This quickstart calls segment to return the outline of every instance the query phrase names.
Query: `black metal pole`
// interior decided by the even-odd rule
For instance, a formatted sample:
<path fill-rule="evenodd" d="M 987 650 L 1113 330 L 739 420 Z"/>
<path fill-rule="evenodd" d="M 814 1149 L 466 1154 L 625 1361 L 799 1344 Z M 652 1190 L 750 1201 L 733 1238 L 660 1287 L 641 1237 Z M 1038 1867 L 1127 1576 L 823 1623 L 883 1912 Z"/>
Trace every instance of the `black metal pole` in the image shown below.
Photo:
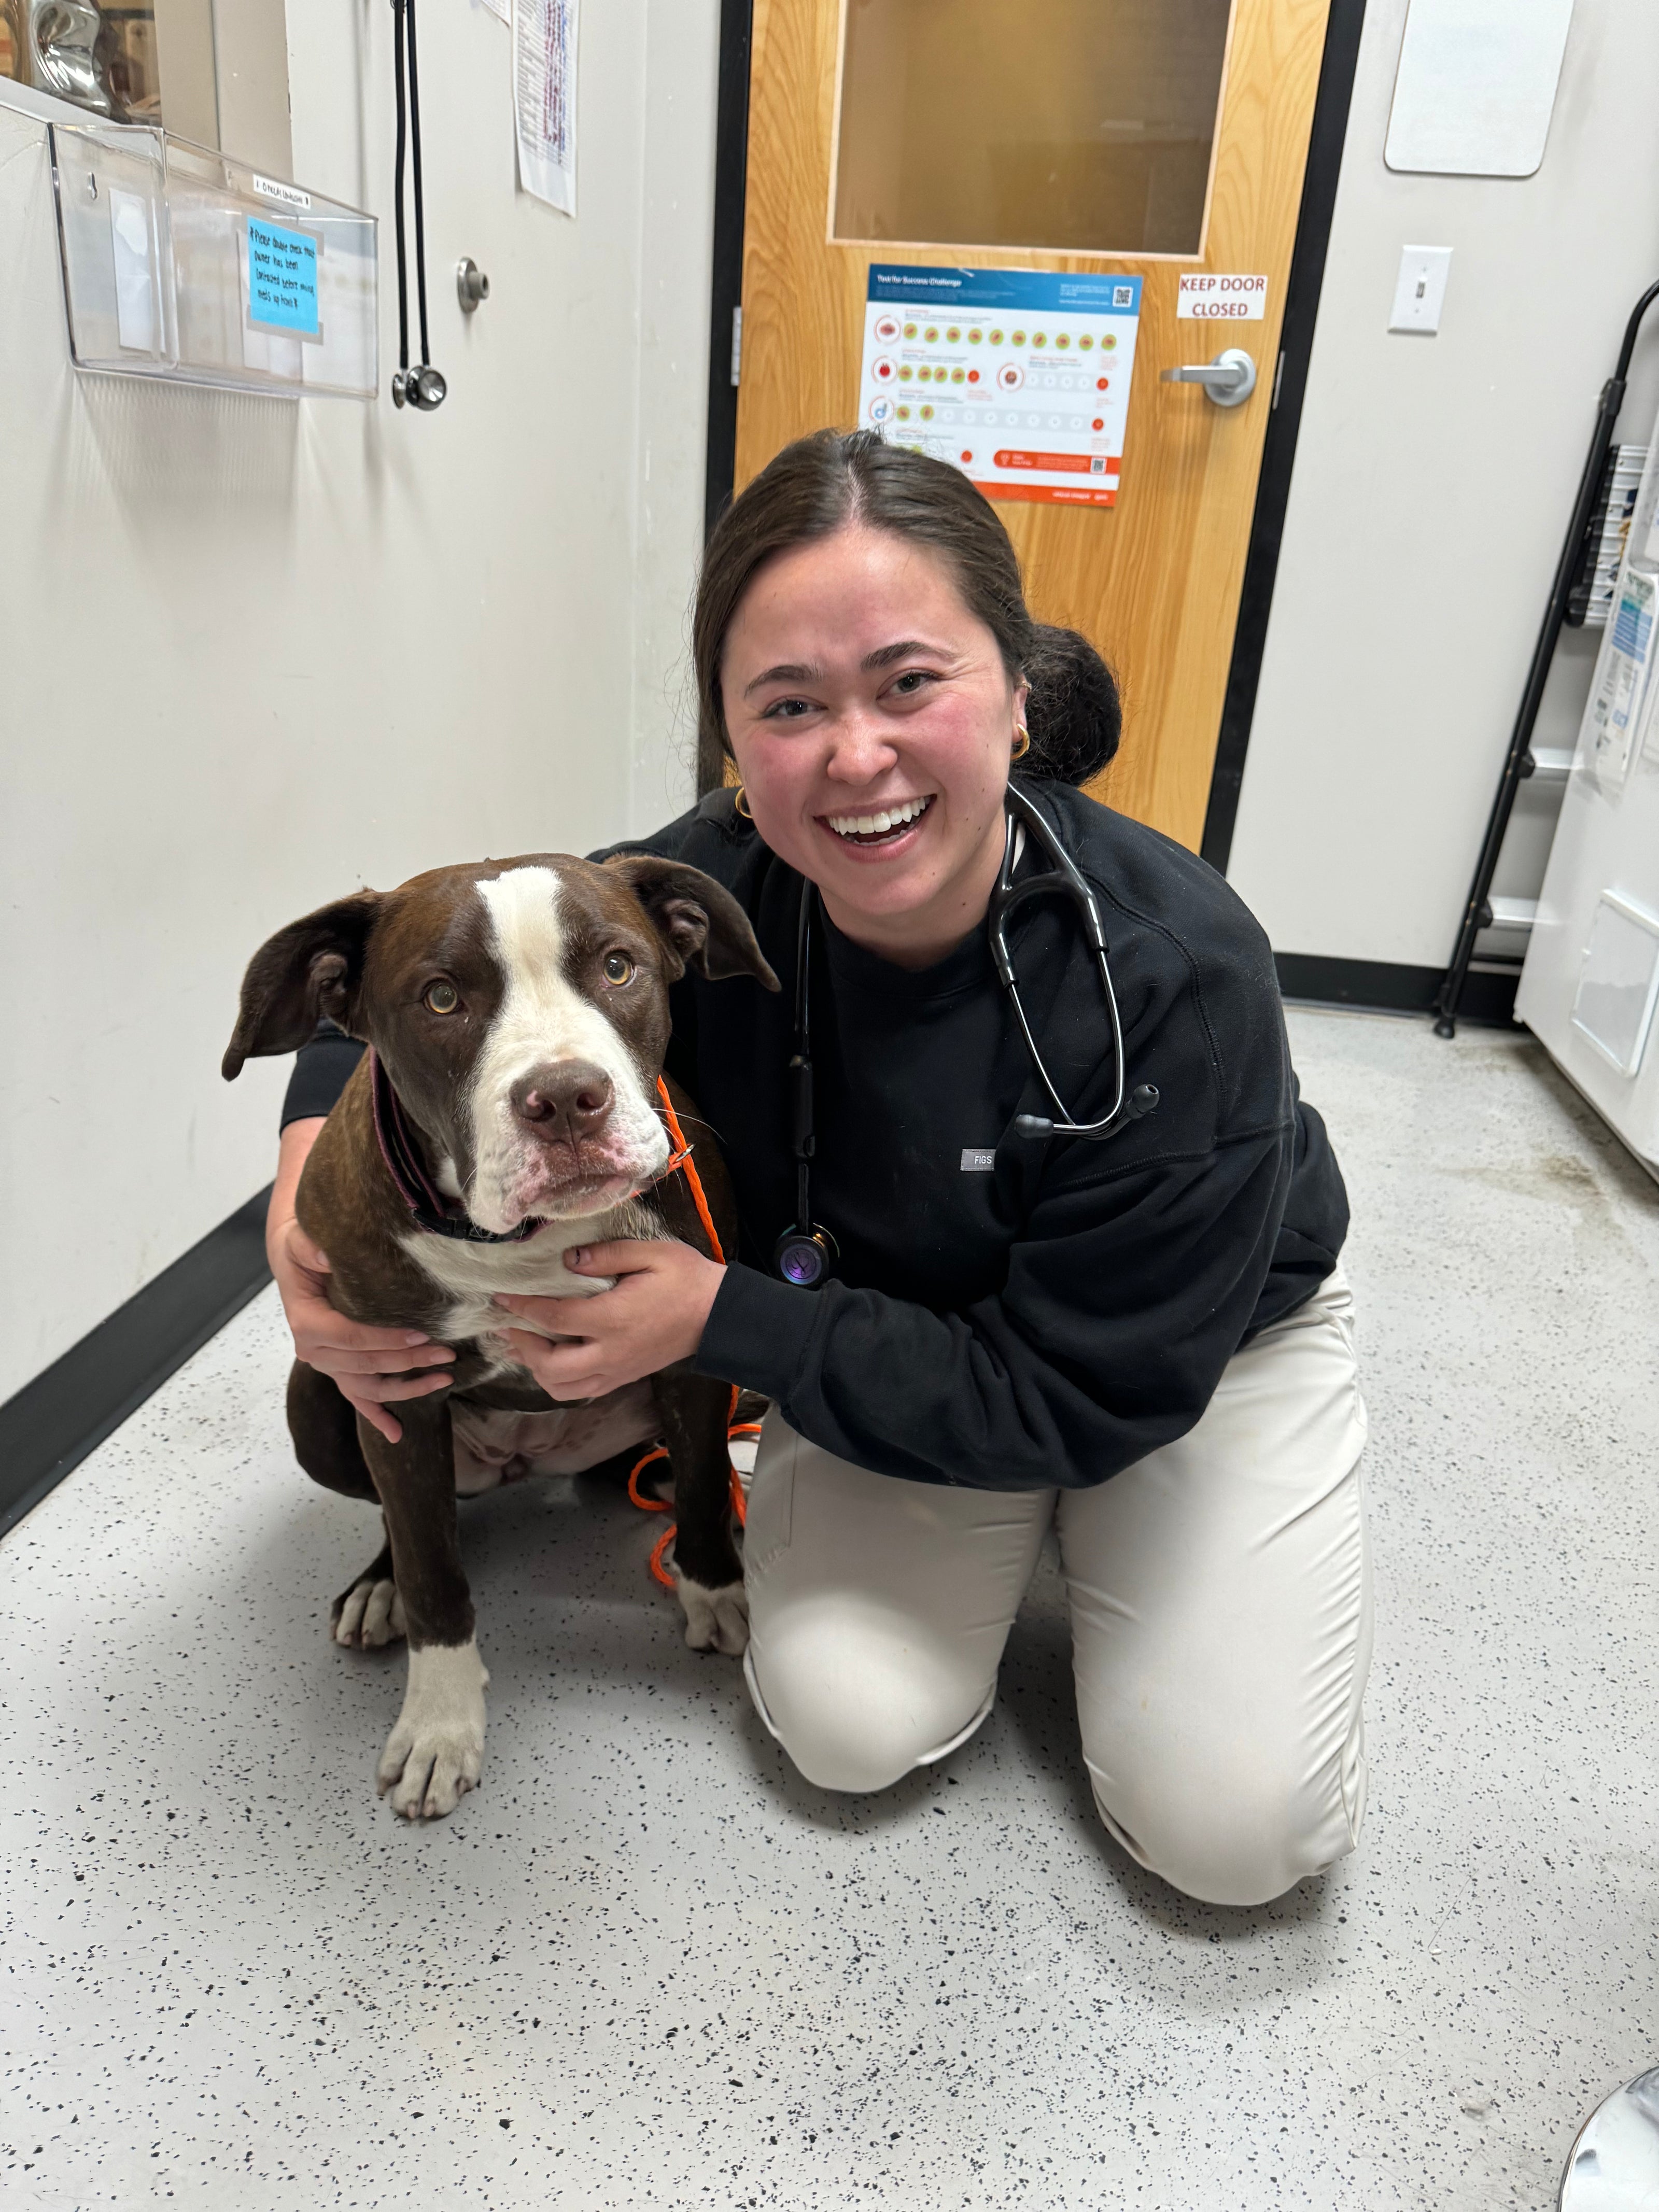
<path fill-rule="evenodd" d="M 1628 370 L 1640 324 L 1659 292 L 1659 283 L 1645 290 L 1628 320 L 1614 374 L 1602 388 L 1592 439 L 1516 717 L 1451 960 L 1436 1000 L 1435 1034 L 1444 1038 L 1455 1037 L 1457 1013 L 1478 934 L 1490 924 L 1489 896 L 1519 784 L 1531 771 L 1530 742 L 1580 561 L 1583 543 L 1625 395 Z"/>

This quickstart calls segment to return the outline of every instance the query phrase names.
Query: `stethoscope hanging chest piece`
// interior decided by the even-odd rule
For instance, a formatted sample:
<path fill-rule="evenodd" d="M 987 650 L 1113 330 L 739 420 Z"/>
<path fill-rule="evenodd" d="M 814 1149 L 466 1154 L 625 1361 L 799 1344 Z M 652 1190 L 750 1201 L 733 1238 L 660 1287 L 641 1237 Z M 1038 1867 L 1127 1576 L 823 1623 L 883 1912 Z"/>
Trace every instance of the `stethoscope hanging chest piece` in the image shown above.
<path fill-rule="evenodd" d="M 796 1219 L 778 1240 L 773 1256 L 775 1268 L 783 1279 L 797 1287 L 816 1288 L 824 1280 L 839 1253 L 832 1235 L 810 1218 L 810 1168 L 815 1148 L 813 1083 L 810 1020 L 810 972 L 812 909 L 817 896 L 814 884 L 804 882 L 798 921 L 793 1049 L 789 1064 L 793 1151 L 796 1166 Z"/>
<path fill-rule="evenodd" d="M 816 1288 L 825 1278 L 839 1253 L 833 1238 L 821 1226 L 814 1225 L 802 1231 L 793 1229 L 784 1233 L 775 1248 L 774 1262 L 779 1274 L 793 1286 Z"/>
<path fill-rule="evenodd" d="M 425 276 L 423 190 L 415 0 L 393 0 L 396 116 L 394 167 L 394 221 L 398 288 L 399 365 L 392 380 L 391 392 L 396 407 L 409 405 L 422 412 L 435 410 L 447 397 L 447 380 L 430 363 Z M 417 311 L 421 349 L 420 365 L 410 368 L 404 222 L 406 147 L 411 157 Z"/>

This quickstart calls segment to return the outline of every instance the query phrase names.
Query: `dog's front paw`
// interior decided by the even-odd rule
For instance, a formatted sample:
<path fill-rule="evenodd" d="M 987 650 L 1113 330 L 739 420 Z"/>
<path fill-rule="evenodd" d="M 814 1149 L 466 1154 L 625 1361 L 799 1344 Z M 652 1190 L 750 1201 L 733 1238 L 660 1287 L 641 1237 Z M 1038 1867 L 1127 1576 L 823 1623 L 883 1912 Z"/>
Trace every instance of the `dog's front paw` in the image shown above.
<path fill-rule="evenodd" d="M 687 1620 L 686 1641 L 692 1648 L 739 1657 L 745 1650 L 749 1637 L 748 1609 L 745 1586 L 741 1581 L 710 1589 L 682 1574 L 678 1578 L 678 1595 Z"/>
<path fill-rule="evenodd" d="M 332 1639 L 340 1645 L 351 1648 L 379 1648 L 403 1639 L 407 1631 L 402 1600 L 391 1577 L 371 1569 L 335 1602 L 331 1627 Z"/>
<path fill-rule="evenodd" d="M 410 1651 L 409 1683 L 403 1710 L 382 1753 L 376 1776 L 380 1796 L 390 1795 L 392 1810 L 407 1820 L 439 1818 L 450 1813 L 479 1779 L 485 1727 L 484 1689 L 489 1679 L 473 1641 L 461 1647 L 429 1646 Z"/>

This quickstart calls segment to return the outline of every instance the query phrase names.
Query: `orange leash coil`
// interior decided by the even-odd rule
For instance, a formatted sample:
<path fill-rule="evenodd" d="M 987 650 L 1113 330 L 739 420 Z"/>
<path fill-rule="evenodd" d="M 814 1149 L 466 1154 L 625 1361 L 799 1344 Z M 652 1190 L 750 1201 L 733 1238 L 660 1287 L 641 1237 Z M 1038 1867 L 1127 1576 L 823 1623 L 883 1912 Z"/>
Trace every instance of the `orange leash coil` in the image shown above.
<path fill-rule="evenodd" d="M 666 1513 L 672 1510 L 667 1502 L 644 1495 L 639 1486 L 640 1478 L 648 1467 L 668 1457 L 666 1448 L 659 1444 L 645 1453 L 630 1470 L 627 1487 L 629 1499 L 636 1507 L 647 1512 Z M 677 1532 L 677 1524 L 671 1522 L 661 1534 L 650 1555 L 649 1566 L 653 1578 L 664 1588 L 672 1590 L 676 1585 L 665 1564 L 665 1555 Z M 730 1473 L 730 1504 L 740 1527 L 746 1526 L 746 1499 L 735 1466 Z M 731 1423 L 728 1413 L 728 1442 L 741 1437 L 758 1437 L 762 1431 L 760 1423 Z M 738 1392 L 733 1386 L 731 1409 L 735 1411 Z"/>

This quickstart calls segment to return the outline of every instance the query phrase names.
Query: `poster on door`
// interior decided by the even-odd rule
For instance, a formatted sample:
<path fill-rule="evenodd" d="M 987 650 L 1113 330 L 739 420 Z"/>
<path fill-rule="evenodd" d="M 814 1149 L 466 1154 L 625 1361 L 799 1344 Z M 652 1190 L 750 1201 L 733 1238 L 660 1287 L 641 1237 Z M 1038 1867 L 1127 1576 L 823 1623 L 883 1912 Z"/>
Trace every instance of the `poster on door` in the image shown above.
<path fill-rule="evenodd" d="M 992 498 L 1106 507 L 1116 504 L 1140 304 L 1142 278 L 1011 269 L 921 268 L 877 264 L 869 271 L 859 420 L 891 442 L 950 461 Z"/>

